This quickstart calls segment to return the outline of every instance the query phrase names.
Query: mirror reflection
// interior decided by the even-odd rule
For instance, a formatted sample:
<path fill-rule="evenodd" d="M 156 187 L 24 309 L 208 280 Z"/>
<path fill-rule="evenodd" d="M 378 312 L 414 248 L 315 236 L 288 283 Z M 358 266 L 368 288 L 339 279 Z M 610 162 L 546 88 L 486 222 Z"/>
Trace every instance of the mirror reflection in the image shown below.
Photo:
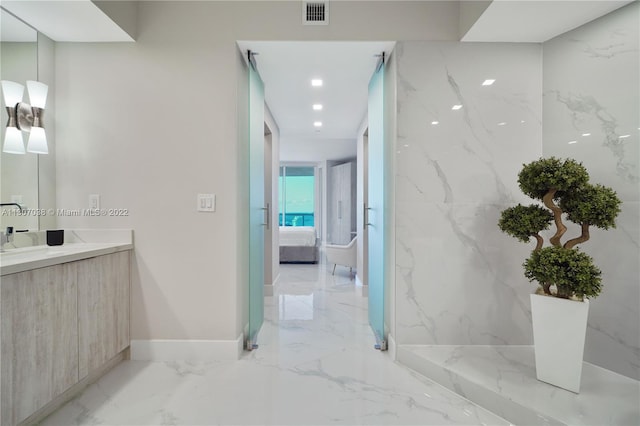
<path fill-rule="evenodd" d="M 38 60 L 37 31 L 27 25 L 4 10 L 0 10 L 0 62 L 2 66 L 0 70 L 0 79 L 13 81 L 25 85 L 27 80 L 38 80 Z M 0 203 L 18 203 L 25 209 L 38 209 L 38 155 L 33 153 L 17 154 L 6 153 L 0 150 Z M 0 228 L 4 230 L 10 226 L 17 230 L 38 230 L 39 219 L 36 214 L 18 214 L 19 210 L 12 206 L 2 208 L 0 215 Z M 0 135 L 3 148 L 8 116 L 3 98 L 1 116 L 2 125 Z M 28 101 L 26 90 L 23 98 Z"/>

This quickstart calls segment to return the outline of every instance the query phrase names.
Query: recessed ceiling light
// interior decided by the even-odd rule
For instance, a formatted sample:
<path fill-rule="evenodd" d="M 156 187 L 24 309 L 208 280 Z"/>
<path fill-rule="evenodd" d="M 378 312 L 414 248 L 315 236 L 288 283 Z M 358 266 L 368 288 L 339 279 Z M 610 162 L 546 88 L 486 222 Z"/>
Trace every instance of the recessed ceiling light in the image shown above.
<path fill-rule="evenodd" d="M 434 125 L 438 125 L 439 123 L 439 121 L 432 121 L 431 124 Z"/>
<path fill-rule="evenodd" d="M 523 124 L 525 123 L 525 120 L 522 120 L 520 121 L 522 125 Z"/>
<path fill-rule="evenodd" d="M 458 110 L 462 108 L 463 106 L 459 104 L 457 104 L 453 106 L 452 109 L 453 110 Z"/>
<path fill-rule="evenodd" d="M 319 111 L 323 109 L 323 105 L 321 104 L 313 104 L 313 110 Z"/>
<path fill-rule="evenodd" d="M 630 135 L 628 134 L 624 135 L 619 136 L 620 139 L 622 139 L 630 137 Z"/>
<path fill-rule="evenodd" d="M 582 136 L 585 137 L 589 136 L 592 134 L 590 133 L 583 133 Z"/>
<path fill-rule="evenodd" d="M 492 85 L 495 81 L 495 79 L 487 79 L 481 84 L 484 86 L 488 86 Z"/>
<path fill-rule="evenodd" d="M 507 124 L 506 122 L 501 122 L 496 125 L 500 126 L 503 126 Z"/>
<path fill-rule="evenodd" d="M 323 125 L 321 121 L 316 121 L 312 124 L 316 127 L 322 127 L 322 125 Z"/>
<path fill-rule="evenodd" d="M 311 81 L 311 85 L 314 87 L 319 87 L 323 85 L 323 80 L 321 79 L 312 79 Z"/>
<path fill-rule="evenodd" d="M 578 142 L 575 140 L 571 141 L 569 141 L 568 144 L 575 144 Z"/>

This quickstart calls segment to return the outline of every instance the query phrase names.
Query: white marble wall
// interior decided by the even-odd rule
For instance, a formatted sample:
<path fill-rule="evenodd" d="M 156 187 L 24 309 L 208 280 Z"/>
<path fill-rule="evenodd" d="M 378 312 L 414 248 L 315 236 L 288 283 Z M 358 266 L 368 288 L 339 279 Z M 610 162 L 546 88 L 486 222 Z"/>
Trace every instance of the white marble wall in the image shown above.
<path fill-rule="evenodd" d="M 603 270 L 603 293 L 591 302 L 585 354 L 586 360 L 640 380 L 640 269 L 639 205 L 640 189 L 639 150 L 640 116 L 640 78 L 638 46 L 639 35 L 640 5 L 636 2 L 543 44 L 543 109 L 544 133 L 543 154 L 547 156 L 570 157 L 579 160 L 588 168 L 592 181 L 612 187 L 623 201 L 622 212 L 617 221 L 617 228 L 609 231 L 593 230 L 590 241 L 582 245 L 583 250 L 593 256 L 597 264 Z"/>
<path fill-rule="evenodd" d="M 398 134 L 396 150 L 396 340 L 398 344 L 532 344 L 529 295 L 535 287 L 523 275 L 521 265 L 532 248 L 502 233 L 497 227 L 500 211 L 510 205 L 528 200 L 517 187 L 517 175 L 523 163 L 538 159 L 542 154 L 542 49 L 536 44 L 452 43 L 442 42 L 402 42 L 396 48 L 398 67 Z M 482 86 L 484 79 L 495 79 L 493 86 Z M 456 103 L 463 107 L 456 111 L 451 109 Z"/>

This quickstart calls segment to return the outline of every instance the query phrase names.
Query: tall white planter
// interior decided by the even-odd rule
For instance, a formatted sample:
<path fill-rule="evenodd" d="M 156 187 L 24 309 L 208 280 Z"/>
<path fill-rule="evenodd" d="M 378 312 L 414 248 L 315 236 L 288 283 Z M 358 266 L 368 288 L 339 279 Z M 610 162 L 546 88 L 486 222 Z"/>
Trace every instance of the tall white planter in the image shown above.
<path fill-rule="evenodd" d="M 589 305 L 588 299 L 582 302 L 535 294 L 531 294 L 532 319 L 537 379 L 579 394 Z"/>

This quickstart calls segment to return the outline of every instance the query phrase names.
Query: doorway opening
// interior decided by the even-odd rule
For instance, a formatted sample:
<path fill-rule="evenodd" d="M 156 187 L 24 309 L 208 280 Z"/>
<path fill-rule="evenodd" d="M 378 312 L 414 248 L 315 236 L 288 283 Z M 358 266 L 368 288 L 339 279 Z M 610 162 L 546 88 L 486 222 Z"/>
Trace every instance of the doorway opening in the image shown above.
<path fill-rule="evenodd" d="M 269 138 L 265 137 L 264 158 L 265 164 L 279 156 L 279 164 L 270 163 L 271 175 L 264 174 L 265 187 L 256 187 L 263 192 L 264 206 L 259 208 L 268 211 L 273 225 L 271 234 L 265 233 L 264 251 L 265 267 L 264 286 L 270 288 L 264 295 L 272 295 L 282 267 L 274 242 L 282 243 L 279 228 L 312 228 L 315 233 L 315 243 L 320 249 L 319 267 L 326 269 L 334 265 L 326 265 L 322 249 L 328 244 L 345 246 L 355 239 L 358 259 L 347 270 L 356 269 L 354 285 L 362 287 L 364 296 L 370 296 L 368 267 L 373 263 L 384 265 L 385 210 L 384 147 L 371 157 L 372 132 L 376 133 L 376 147 L 385 139 L 384 88 L 384 57 L 393 50 L 393 42 L 239 42 L 240 49 L 260 53 L 252 66 L 264 83 L 264 107 L 273 122 Z M 376 181 L 379 205 L 371 205 L 369 178 L 373 170 L 382 176 Z M 375 329 L 381 343 L 378 347 L 384 349 L 385 324 Z M 372 227 L 375 232 L 378 249 L 370 250 Z M 386 272 L 383 267 L 379 282 L 383 285 Z M 385 309 L 382 303 L 378 317 L 383 318 Z M 277 167 L 277 185 L 271 184 Z M 378 256 L 375 262 L 368 262 L 370 255 Z M 375 297 L 384 302 L 384 291 Z M 371 160 L 381 161 L 371 168 Z M 374 91 L 376 103 L 370 102 Z M 302 257 L 298 263 L 310 260 Z M 377 109 L 373 114 L 372 105 Z"/>

